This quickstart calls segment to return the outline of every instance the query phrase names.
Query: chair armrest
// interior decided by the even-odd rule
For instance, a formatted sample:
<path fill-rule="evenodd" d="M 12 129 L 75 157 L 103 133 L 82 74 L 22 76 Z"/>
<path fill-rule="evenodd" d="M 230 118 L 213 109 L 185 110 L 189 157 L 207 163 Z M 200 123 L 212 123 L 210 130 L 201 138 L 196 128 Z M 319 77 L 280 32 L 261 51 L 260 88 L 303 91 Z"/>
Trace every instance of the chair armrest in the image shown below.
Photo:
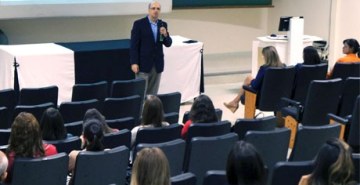
<path fill-rule="evenodd" d="M 328 116 L 328 118 L 333 120 L 338 123 L 345 125 L 350 124 L 350 119 L 348 119 L 352 117 L 350 116 L 348 116 L 345 118 L 340 117 L 332 113 L 330 113 L 326 116 Z"/>
<path fill-rule="evenodd" d="M 249 91 L 255 94 L 257 93 L 257 91 L 251 87 L 249 86 L 243 85 L 243 89 L 246 91 Z"/>
<path fill-rule="evenodd" d="M 301 103 L 297 101 L 284 97 L 283 98 L 282 96 L 281 101 L 283 104 L 283 105 L 287 106 L 291 105 L 292 106 L 297 106 L 297 107 L 301 106 Z M 287 103 L 287 105 L 284 104 Z"/>

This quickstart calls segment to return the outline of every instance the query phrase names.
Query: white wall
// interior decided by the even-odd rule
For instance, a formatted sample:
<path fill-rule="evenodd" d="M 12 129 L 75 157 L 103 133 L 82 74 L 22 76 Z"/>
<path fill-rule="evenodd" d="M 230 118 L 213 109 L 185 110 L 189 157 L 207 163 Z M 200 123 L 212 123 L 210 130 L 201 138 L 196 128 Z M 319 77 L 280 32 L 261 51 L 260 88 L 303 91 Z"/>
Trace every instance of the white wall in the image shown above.
<path fill-rule="evenodd" d="M 332 17 L 332 25 L 330 43 L 331 41 L 330 52 L 330 63 L 333 64 L 335 63 L 337 59 L 343 56 L 342 51 L 342 45 L 343 47 L 342 40 L 349 38 L 356 38 L 360 43 L 360 26 L 359 15 L 360 0 L 333 0 Z"/>
<path fill-rule="evenodd" d="M 330 45 L 334 47 L 331 51 L 331 55 L 336 57 L 341 56 L 341 42 L 344 38 L 353 37 L 360 39 L 360 23 L 357 17 L 360 0 L 273 0 L 274 8 L 238 8 L 216 9 L 199 9 L 175 10 L 168 14 L 163 14 L 162 18 L 169 23 L 169 30 L 172 35 L 180 35 L 198 40 L 203 41 L 205 45 L 205 54 L 224 54 L 238 52 L 250 53 L 251 49 L 251 42 L 258 36 L 277 32 L 279 21 L 279 17 L 285 15 L 304 16 L 305 22 L 305 34 L 320 36 L 326 40 L 330 40 Z M 116 16 L 76 18 L 54 18 L 32 19 L 10 20 L 0 20 L 0 27 L 8 36 L 11 44 L 81 41 L 117 39 L 129 38 L 133 21 L 145 15 L 136 15 L 134 16 Z M 330 21 L 331 16 L 337 18 Z"/>

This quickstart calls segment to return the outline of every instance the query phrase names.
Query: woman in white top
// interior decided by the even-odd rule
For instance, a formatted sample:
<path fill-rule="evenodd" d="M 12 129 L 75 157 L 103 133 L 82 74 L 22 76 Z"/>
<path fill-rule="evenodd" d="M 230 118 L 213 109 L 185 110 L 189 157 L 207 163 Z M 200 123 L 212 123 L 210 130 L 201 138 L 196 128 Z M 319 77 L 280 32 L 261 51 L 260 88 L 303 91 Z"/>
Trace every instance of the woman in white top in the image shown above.
<path fill-rule="evenodd" d="M 164 117 L 163 106 L 161 101 L 157 96 L 153 95 L 148 95 L 145 101 L 142 116 L 142 121 L 140 125 L 135 127 L 131 130 L 132 137 L 131 140 L 131 144 L 133 145 L 136 139 L 136 137 L 137 133 L 140 128 L 149 127 L 158 127 L 167 126 L 170 124 L 164 121 Z"/>

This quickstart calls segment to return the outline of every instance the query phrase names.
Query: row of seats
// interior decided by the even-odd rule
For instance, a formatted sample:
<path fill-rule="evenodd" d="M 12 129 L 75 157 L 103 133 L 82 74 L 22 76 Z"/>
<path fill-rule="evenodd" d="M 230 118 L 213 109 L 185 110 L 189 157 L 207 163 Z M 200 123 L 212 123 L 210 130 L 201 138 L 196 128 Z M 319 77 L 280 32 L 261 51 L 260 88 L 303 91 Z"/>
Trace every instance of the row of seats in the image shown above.
<path fill-rule="evenodd" d="M 113 83 L 114 92 L 112 93 L 112 97 L 106 98 L 105 96 L 101 96 L 96 92 L 100 92 L 99 87 L 103 86 L 107 82 L 102 82 L 91 84 L 78 84 L 74 86 L 73 91 L 73 100 L 77 100 L 70 102 L 62 102 L 59 107 L 65 123 L 69 123 L 82 120 L 84 113 L 91 108 L 95 108 L 101 111 L 107 119 L 112 120 L 127 117 L 133 117 L 138 125 L 144 97 L 144 88 L 141 90 L 137 89 L 140 85 L 145 86 L 143 79 L 133 79 L 135 80 L 117 81 Z M 0 119 L 1 121 L 0 128 L 5 129 L 10 127 L 13 119 L 19 112 L 26 111 L 34 114 L 34 115 L 39 121 L 43 111 L 50 107 L 57 107 L 57 87 L 55 86 L 41 88 L 23 89 L 20 92 L 20 100 L 18 105 L 16 102 L 16 92 L 12 89 L 8 89 L 0 91 Z M 178 91 L 173 93 L 162 94 L 158 95 L 163 103 L 165 116 L 170 123 L 178 123 L 181 95 Z M 23 99 L 26 97 L 27 102 Z M 106 86 L 101 88 L 106 88 Z"/>

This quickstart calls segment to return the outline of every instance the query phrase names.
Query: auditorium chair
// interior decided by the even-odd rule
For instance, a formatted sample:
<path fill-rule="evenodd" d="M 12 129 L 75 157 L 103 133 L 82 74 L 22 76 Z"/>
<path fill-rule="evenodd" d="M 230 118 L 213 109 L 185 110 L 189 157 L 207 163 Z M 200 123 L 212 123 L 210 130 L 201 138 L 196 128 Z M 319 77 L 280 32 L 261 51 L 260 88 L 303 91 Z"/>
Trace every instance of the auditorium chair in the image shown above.
<path fill-rule="evenodd" d="M 245 136 L 248 131 L 267 131 L 274 130 L 277 124 L 275 116 L 268 116 L 268 117 L 252 119 L 237 119 L 235 122 L 235 123 L 232 128 L 233 132 L 237 133 L 239 137 L 239 141 L 240 140 L 244 139 Z"/>
<path fill-rule="evenodd" d="M 80 121 L 73 122 L 67 123 L 64 124 L 64 125 L 68 133 L 72 134 L 74 136 L 81 136 L 83 128 L 83 122 L 82 120 Z"/>
<path fill-rule="evenodd" d="M 121 98 L 106 98 L 104 102 L 104 106 L 102 112 L 106 119 L 116 119 L 128 117 L 133 117 L 135 121 L 135 125 L 139 125 L 140 112 L 141 106 L 142 108 L 141 101 L 141 97 L 138 95 L 134 95 L 132 96 Z"/>
<path fill-rule="evenodd" d="M 107 99 L 108 95 L 108 85 L 106 81 L 100 81 L 100 82 L 85 84 L 75 84 L 72 89 L 72 100 L 70 101 L 81 101 L 93 99 L 97 99 L 99 102 L 103 102 L 106 97 Z"/>
<path fill-rule="evenodd" d="M 9 116 L 9 111 L 7 107 L 0 107 L 0 129 L 5 129 L 10 128 L 12 124 L 10 120 L 12 119 Z"/>
<path fill-rule="evenodd" d="M 293 86 L 295 75 L 295 67 L 287 67 L 279 68 L 271 67 L 266 70 L 259 92 L 255 90 L 249 86 L 242 86 L 245 91 L 245 105 L 244 118 L 249 119 L 254 118 L 255 114 L 255 110 L 258 109 L 261 111 L 267 111 L 278 112 L 281 108 L 280 101 L 282 97 L 290 98 L 292 93 Z"/>
<path fill-rule="evenodd" d="M 171 113 L 165 113 L 164 116 L 164 121 L 168 122 L 170 124 L 179 123 L 179 113 L 173 112 L 169 112 Z"/>
<path fill-rule="evenodd" d="M 161 100 L 163 107 L 164 113 L 170 113 L 174 112 L 179 113 L 181 101 L 181 93 L 177 92 L 173 92 L 171 93 L 161 94 L 157 94 L 157 97 Z"/>
<path fill-rule="evenodd" d="M 121 185 L 125 184 L 126 171 L 128 166 L 129 158 L 129 149 L 125 146 L 121 146 L 109 150 L 93 152 L 89 151 L 81 151 L 78 155 L 76 159 L 75 170 L 74 169 L 73 179 L 74 185 L 105 185 L 114 184 Z"/>
<path fill-rule="evenodd" d="M 36 105 L 50 102 L 54 104 L 53 105 L 57 106 L 58 100 L 58 87 L 56 86 L 47 86 L 49 87 L 31 88 L 23 88 L 20 90 L 19 105 Z"/>
<path fill-rule="evenodd" d="M 308 90 L 308 88 L 312 80 L 325 80 L 326 78 L 327 71 L 328 67 L 328 64 L 322 63 L 321 64 L 315 65 L 301 65 L 301 67 L 296 71 L 294 85 L 293 92 L 291 98 L 292 99 L 301 103 L 301 104 L 305 104 L 306 97 Z"/>
<path fill-rule="evenodd" d="M 135 78 L 137 79 L 127 80 L 117 80 L 112 82 L 111 93 L 111 97 L 114 98 L 122 98 L 130 96 L 136 95 L 140 96 L 140 105 L 141 105 L 140 109 L 140 113 L 142 112 L 143 104 L 145 97 L 146 92 L 145 91 L 146 83 L 145 79 L 141 78 Z"/>
<path fill-rule="evenodd" d="M 127 129 L 131 131 L 135 126 L 135 119 L 132 117 L 123 117 L 125 118 L 113 119 L 107 119 L 106 122 L 110 128 L 119 129 L 117 130 Z"/>
<path fill-rule="evenodd" d="M 135 141 L 133 146 L 135 146 L 139 144 L 140 143 L 158 143 L 170 141 L 176 139 L 180 139 L 181 137 L 181 131 L 183 127 L 182 125 L 178 124 L 170 124 L 172 125 L 161 127 L 143 127 L 138 130 Z"/>
<path fill-rule="evenodd" d="M 352 156 L 354 166 L 355 170 L 354 177 L 357 182 L 360 182 L 360 153 L 353 153 Z"/>
<path fill-rule="evenodd" d="M 75 150 L 81 150 L 81 139 L 77 136 L 71 136 L 73 137 L 69 137 L 62 140 L 56 140 L 50 141 L 44 140 L 44 143 L 51 144 L 55 146 L 57 150 L 58 153 L 64 152 L 68 154 L 72 151 Z"/>
<path fill-rule="evenodd" d="M 15 159 L 13 168 L 12 185 L 25 185 L 36 184 L 41 185 L 50 184 L 65 185 L 68 172 L 69 156 L 65 153 L 61 153 L 53 155 L 44 157 L 36 158 L 21 158 L 19 157 Z"/>
<path fill-rule="evenodd" d="M 355 102 L 358 95 L 360 95 L 360 77 L 348 77 L 345 81 L 343 87 L 340 100 L 339 109 L 337 115 L 341 117 L 344 117 L 349 115 L 352 114 L 354 106 L 354 102 Z"/>
<path fill-rule="evenodd" d="M 11 131 L 10 127 L 9 129 L 0 129 L 0 145 L 7 145 L 9 142 L 10 135 Z"/>
<path fill-rule="evenodd" d="M 305 104 L 301 104 L 301 102 L 295 101 L 288 98 L 282 98 L 283 104 L 284 106 L 281 111 L 282 116 L 285 117 L 285 126 L 291 129 L 290 149 L 292 148 L 298 125 L 300 123 L 305 126 L 316 126 L 329 124 L 327 116 L 328 113 L 335 113 L 337 112 L 340 96 L 342 85 L 342 80 L 338 78 L 339 79 L 323 80 L 315 80 L 311 82 L 308 91 L 306 98 Z"/>
<path fill-rule="evenodd" d="M 102 142 L 105 148 L 109 149 L 124 145 L 125 146 L 129 148 L 131 147 L 131 133 L 128 129 L 124 129 L 122 130 L 118 130 L 120 131 L 105 134 Z"/>
<path fill-rule="evenodd" d="M 204 178 L 203 185 L 228 185 L 226 174 L 226 171 L 224 170 L 211 170 L 207 171 Z"/>
<path fill-rule="evenodd" d="M 183 164 L 185 152 L 185 141 L 181 139 L 176 139 L 167 142 L 157 143 L 139 143 L 135 148 L 134 153 L 135 153 L 134 157 L 136 157 L 136 153 L 140 151 L 144 148 L 148 148 L 157 147 L 161 149 L 164 153 L 167 158 L 169 163 L 170 171 L 171 176 L 181 175 L 182 171 Z M 133 161 L 135 161 L 135 158 L 133 158 Z"/>
<path fill-rule="evenodd" d="M 338 124 L 327 124 L 329 125 L 315 126 L 299 126 L 296 136 L 293 148 L 289 157 L 289 161 L 296 161 L 313 160 L 317 154 L 321 146 L 329 139 L 338 137 L 340 132 L 340 125 Z"/>
<path fill-rule="evenodd" d="M 332 79 L 339 78 L 343 79 L 344 80 L 349 77 L 360 77 L 360 64 L 359 62 L 356 62 L 352 63 L 336 63 L 334 66 L 331 77 Z"/>
<path fill-rule="evenodd" d="M 196 176 L 192 173 L 187 172 L 189 173 L 185 173 L 175 176 L 174 176 L 170 178 L 171 184 L 172 185 L 196 185 L 196 179 L 197 181 Z"/>
<path fill-rule="evenodd" d="M 101 112 L 99 109 L 99 101 L 95 99 L 91 99 L 93 100 L 78 101 L 74 102 L 65 102 L 61 103 L 59 107 L 59 111 L 63 117 L 64 123 L 69 123 L 78 121 L 82 121 L 87 110 L 90 109 L 94 108 L 99 110 Z"/>
<path fill-rule="evenodd" d="M 1 127 L 0 128 L 4 128 L 7 126 L 11 126 L 14 110 L 14 109 L 18 102 L 18 97 L 15 92 L 14 89 L 2 89 L 4 90 L 0 90 L 0 107 L 5 107 L 7 108 L 6 113 L 2 113 L 4 117 L 3 118 L 0 118 L 0 122 L 3 119 L 7 119 L 3 122 L 1 123 Z M 6 118 L 5 117 L 6 115 L 8 117 Z"/>
<path fill-rule="evenodd" d="M 256 148 L 263 160 L 268 169 L 270 175 L 272 174 L 272 170 L 275 164 L 280 161 L 287 161 L 287 157 L 290 135 L 290 130 L 286 128 L 282 128 L 274 130 L 266 131 L 248 131 L 245 136 L 244 140 L 249 143 L 250 143 Z"/>
<path fill-rule="evenodd" d="M 344 138 L 347 143 L 352 147 L 354 152 L 359 153 L 360 151 L 359 147 L 360 145 L 359 137 L 360 131 L 359 124 L 360 126 L 360 95 L 358 95 L 356 99 L 355 104 L 353 107 L 353 111 L 352 114 L 347 116 L 343 118 L 335 115 L 336 114 L 329 114 L 330 119 L 334 120 L 334 122 L 339 123 L 343 125 L 347 125 L 349 126 L 349 130 L 347 138 Z"/>
<path fill-rule="evenodd" d="M 193 137 L 209 137 L 221 135 L 229 133 L 231 129 L 231 123 L 228 121 L 217 121 L 219 122 L 209 123 L 192 123 L 189 128 L 187 133 L 186 138 L 187 143 L 190 143 Z"/>
<path fill-rule="evenodd" d="M 221 109 L 217 108 L 215 108 L 215 112 L 217 116 L 218 120 L 219 121 L 221 121 L 222 120 L 222 116 L 223 112 Z M 186 111 L 183 116 L 182 121 L 182 123 L 186 123 L 186 121 L 188 121 L 190 114 L 189 116 L 190 112 L 191 111 Z"/>
<path fill-rule="evenodd" d="M 34 117 L 40 122 L 41 119 L 44 111 L 45 111 L 49 108 L 55 108 L 55 105 L 53 103 L 49 102 L 47 103 L 46 103 L 35 105 L 17 105 L 14 110 L 14 113 L 12 121 L 14 120 L 19 113 L 23 112 L 27 112 L 33 114 Z"/>
<path fill-rule="evenodd" d="M 225 170 L 226 166 L 226 163 L 228 155 L 236 141 L 238 141 L 238 136 L 234 133 L 229 133 L 227 134 L 218 136 L 210 137 L 194 137 L 189 144 L 189 152 L 185 155 L 189 155 L 188 160 L 185 160 L 184 169 L 185 172 L 190 172 L 195 174 L 197 178 L 197 185 L 202 185 L 204 177 L 207 171 L 212 170 Z"/>
<path fill-rule="evenodd" d="M 286 161 L 276 163 L 274 167 L 271 179 L 271 185 L 298 185 L 299 182 L 302 176 L 310 174 L 313 172 L 314 164 L 314 160 L 309 160 L 311 161 L 306 161 L 284 162 Z"/>

